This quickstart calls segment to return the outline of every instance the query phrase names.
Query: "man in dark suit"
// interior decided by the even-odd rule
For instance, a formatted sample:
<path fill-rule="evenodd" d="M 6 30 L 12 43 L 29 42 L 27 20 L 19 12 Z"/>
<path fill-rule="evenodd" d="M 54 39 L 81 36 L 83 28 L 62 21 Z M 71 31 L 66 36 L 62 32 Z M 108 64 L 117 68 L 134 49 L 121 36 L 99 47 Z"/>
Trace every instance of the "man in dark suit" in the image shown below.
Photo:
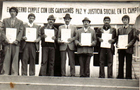
<path fill-rule="evenodd" d="M 54 69 L 55 55 L 57 39 L 58 31 L 56 27 L 54 27 L 54 25 L 55 19 L 53 15 L 50 15 L 47 20 L 49 22 L 42 27 L 41 28 L 41 35 L 42 45 L 41 43 L 42 47 L 42 61 L 40 73 L 40 76 L 47 76 L 45 75 L 50 76 L 54 76 Z M 46 30 L 48 29 L 53 31 L 54 32 L 54 36 L 50 37 L 51 39 L 52 37 L 53 42 L 45 41 L 45 38 L 48 37 L 45 33 L 45 28 Z"/>
<path fill-rule="evenodd" d="M 93 47 L 95 46 L 97 41 L 96 40 L 96 34 L 94 30 L 94 28 L 93 30 L 90 26 L 90 22 L 91 22 L 87 17 L 82 20 L 83 24 L 83 27 L 77 31 L 76 36 L 75 45 L 76 43 L 77 48 L 77 52 L 79 55 L 80 70 L 80 77 L 89 77 L 90 73 L 89 65 L 90 63 L 90 59 L 93 53 L 94 49 Z M 82 46 L 81 41 L 81 34 L 83 33 L 87 33 L 91 34 L 91 44 L 88 46 Z"/>
<path fill-rule="evenodd" d="M 70 70 L 71 76 L 75 76 L 75 57 L 74 59 L 75 55 L 74 57 L 74 52 L 76 49 L 74 42 L 76 33 L 76 27 L 75 27 L 71 25 L 70 26 L 70 22 L 72 18 L 71 19 L 70 14 L 66 14 L 64 18 L 63 16 L 65 23 L 65 25 L 63 25 L 59 26 L 58 38 L 58 42 L 60 46 L 61 60 L 61 75 L 64 76 L 66 75 L 66 71 L 65 68 L 66 70 L 65 64 L 66 66 L 66 53 L 67 51 L 70 63 Z M 62 37 L 61 33 L 62 29 L 70 29 L 71 31 L 71 36 L 68 40 L 68 43 L 65 42 L 60 39 L 62 38 L 61 35 Z"/>
<path fill-rule="evenodd" d="M 108 75 L 107 74 L 108 78 L 112 78 L 112 72 L 113 60 L 113 56 L 115 49 L 114 45 L 117 39 L 116 34 L 116 29 L 110 26 L 110 21 L 111 23 L 110 17 L 104 17 L 104 21 L 103 19 L 104 24 L 102 28 L 98 28 L 100 29 L 96 32 L 99 34 L 99 37 L 97 38 L 99 42 L 103 42 L 103 38 L 101 38 L 102 36 L 102 34 L 109 35 L 107 34 L 111 34 L 111 39 L 109 40 L 108 41 L 109 44 L 111 44 L 111 47 L 101 47 L 100 45 L 99 58 L 99 66 L 100 64 L 99 78 L 105 78 L 104 65 L 105 67 L 105 60 L 107 60 L 107 64 L 108 68 L 107 67 L 108 71 L 107 69 Z"/>
<path fill-rule="evenodd" d="M 22 75 L 27 76 L 27 69 L 28 61 L 30 63 L 29 70 L 29 75 L 31 76 L 35 75 L 35 65 L 36 55 L 36 51 L 40 50 L 39 49 L 40 34 L 40 26 L 35 24 L 34 22 L 35 18 L 36 18 L 34 14 L 33 15 L 32 13 L 28 15 L 28 18 L 29 22 L 24 24 L 24 26 L 23 39 L 26 41 L 24 41 L 22 49 L 23 49 L 22 64 Z M 33 42 L 27 41 L 26 42 L 27 38 L 25 33 L 27 28 L 35 28 L 36 30 L 36 34 L 37 36 L 35 41 Z"/>
<path fill-rule="evenodd" d="M 10 18 L 7 18 L 3 20 L 4 29 L 4 33 L 6 33 L 6 29 L 9 28 L 15 28 L 17 31 L 16 39 L 13 43 L 9 43 L 9 40 L 7 39 L 5 39 L 5 47 L 4 45 L 5 56 L 3 66 L 3 72 L 4 70 L 3 74 L 5 75 L 9 75 L 11 72 L 11 75 L 18 75 L 18 69 L 19 71 L 18 64 L 19 48 L 19 44 L 23 34 L 23 21 L 20 20 L 16 18 L 16 17 L 18 13 L 18 9 L 14 7 L 11 7 L 9 10 L 9 12 L 11 16 Z"/>
<path fill-rule="evenodd" d="M 1 72 L 3 65 L 4 53 L 4 49 L 3 51 L 4 47 L 3 49 L 3 43 L 6 38 L 5 33 L 4 35 L 3 25 L 1 21 L 0 22 L 0 72 Z"/>
<path fill-rule="evenodd" d="M 127 49 L 118 49 L 118 55 L 119 65 L 118 74 L 117 78 L 119 79 L 123 79 L 124 77 L 124 59 L 126 56 L 126 74 L 125 78 L 128 79 L 132 79 L 132 60 L 133 48 L 135 43 L 137 39 L 136 33 L 136 29 L 132 27 L 131 28 L 129 24 L 130 18 L 128 15 L 124 15 L 122 18 L 123 26 L 118 29 L 118 38 L 120 34 L 121 35 L 128 35 L 128 43 L 127 47 L 126 45 Z"/>

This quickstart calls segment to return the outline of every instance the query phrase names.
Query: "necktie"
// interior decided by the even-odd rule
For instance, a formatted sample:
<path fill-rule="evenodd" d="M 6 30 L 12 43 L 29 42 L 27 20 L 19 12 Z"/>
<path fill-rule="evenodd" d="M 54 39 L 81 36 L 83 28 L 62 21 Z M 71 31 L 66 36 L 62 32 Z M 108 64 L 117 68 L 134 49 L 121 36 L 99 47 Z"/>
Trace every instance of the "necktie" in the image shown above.
<path fill-rule="evenodd" d="M 14 27 L 14 20 L 12 20 L 11 23 L 12 27 Z"/>
<path fill-rule="evenodd" d="M 67 24 L 67 28 L 68 30 L 68 26 Z"/>

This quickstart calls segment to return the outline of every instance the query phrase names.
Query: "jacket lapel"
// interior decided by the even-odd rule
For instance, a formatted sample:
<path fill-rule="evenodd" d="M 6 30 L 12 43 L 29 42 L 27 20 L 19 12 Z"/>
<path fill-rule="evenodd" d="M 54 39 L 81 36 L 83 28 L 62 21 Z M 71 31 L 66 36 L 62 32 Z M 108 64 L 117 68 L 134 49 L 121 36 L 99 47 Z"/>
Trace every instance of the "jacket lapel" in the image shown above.
<path fill-rule="evenodd" d="M 131 29 L 129 25 L 127 29 L 127 33 L 128 35 L 131 31 Z"/>
<path fill-rule="evenodd" d="M 7 24 L 8 23 L 10 27 L 12 27 L 11 23 L 11 19 L 9 17 L 7 20 Z"/>
<path fill-rule="evenodd" d="M 15 21 L 14 26 L 17 26 L 15 25 L 19 23 L 16 17 Z"/>
<path fill-rule="evenodd" d="M 110 32 L 108 33 L 112 34 L 113 32 L 113 28 L 110 28 Z"/>

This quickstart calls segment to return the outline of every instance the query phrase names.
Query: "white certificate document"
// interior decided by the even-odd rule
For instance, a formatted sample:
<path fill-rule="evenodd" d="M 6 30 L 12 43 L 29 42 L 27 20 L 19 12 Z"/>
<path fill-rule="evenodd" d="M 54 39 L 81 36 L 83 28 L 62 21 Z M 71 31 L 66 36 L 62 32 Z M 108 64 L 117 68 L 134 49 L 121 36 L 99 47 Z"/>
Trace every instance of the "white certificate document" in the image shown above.
<path fill-rule="evenodd" d="M 68 43 L 68 39 L 71 38 L 71 29 L 61 29 L 61 40 L 66 43 Z"/>
<path fill-rule="evenodd" d="M 46 36 L 47 35 L 46 39 L 45 37 L 45 42 L 53 42 L 55 41 L 51 38 L 54 36 L 54 29 L 45 29 L 44 31 Z"/>
<path fill-rule="evenodd" d="M 118 40 L 118 49 L 127 49 L 127 47 L 126 47 L 128 44 L 128 35 L 119 35 Z"/>
<path fill-rule="evenodd" d="M 36 34 L 37 30 L 36 28 L 26 28 L 26 34 L 27 40 L 25 41 L 30 42 L 34 42 L 35 41 L 37 37 L 37 32 Z"/>
<path fill-rule="evenodd" d="M 104 48 L 111 48 L 111 44 L 108 42 L 111 38 L 112 40 L 112 34 L 110 34 L 104 33 L 106 34 L 103 33 L 101 38 L 103 39 L 103 42 L 101 42 L 101 47 Z"/>
<path fill-rule="evenodd" d="M 91 33 L 81 33 L 81 42 L 82 46 L 91 46 Z"/>
<path fill-rule="evenodd" d="M 6 36 L 9 41 L 9 43 L 13 43 L 16 39 L 17 33 L 17 29 L 15 28 L 6 28 Z"/>

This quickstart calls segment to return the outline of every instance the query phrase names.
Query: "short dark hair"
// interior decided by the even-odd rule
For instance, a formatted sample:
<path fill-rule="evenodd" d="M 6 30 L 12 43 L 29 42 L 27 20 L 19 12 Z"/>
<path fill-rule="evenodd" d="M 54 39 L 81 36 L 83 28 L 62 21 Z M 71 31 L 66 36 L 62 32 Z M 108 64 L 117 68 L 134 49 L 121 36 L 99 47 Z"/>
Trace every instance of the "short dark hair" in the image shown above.
<path fill-rule="evenodd" d="M 36 18 L 35 14 L 31 13 L 28 15 L 28 19 L 30 16 L 34 16 L 32 17 Z"/>
<path fill-rule="evenodd" d="M 16 11 L 16 16 L 18 13 L 18 9 L 15 7 L 11 7 L 9 10 L 10 13 L 12 9 Z"/>
<path fill-rule="evenodd" d="M 106 16 L 106 18 L 105 16 L 103 20 L 108 19 L 111 21 L 110 17 Z"/>
<path fill-rule="evenodd" d="M 130 21 L 130 17 L 128 15 L 124 15 L 122 18 L 122 22 L 125 17 L 126 19 L 127 17 L 128 21 Z"/>

